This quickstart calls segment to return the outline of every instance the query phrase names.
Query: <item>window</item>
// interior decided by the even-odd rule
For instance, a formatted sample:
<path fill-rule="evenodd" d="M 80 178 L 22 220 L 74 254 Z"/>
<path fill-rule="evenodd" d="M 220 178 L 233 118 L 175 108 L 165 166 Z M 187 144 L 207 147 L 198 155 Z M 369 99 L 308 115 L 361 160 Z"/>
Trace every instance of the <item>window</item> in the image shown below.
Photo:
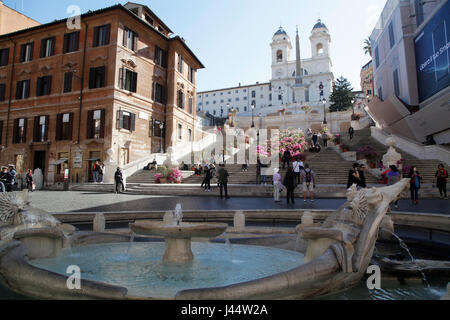
<path fill-rule="evenodd" d="M 236 97 L 236 101 L 239 101 L 240 100 L 239 96 L 237 99 Z"/>
<path fill-rule="evenodd" d="M 33 58 L 33 56 L 34 42 L 30 43 L 24 44 L 21 46 L 20 58 L 20 62 L 28 62 L 32 60 Z"/>
<path fill-rule="evenodd" d="M 152 27 L 154 24 L 154 20 L 147 14 L 145 14 L 145 19 Z"/>
<path fill-rule="evenodd" d="M 36 96 L 40 96 L 49 95 L 51 94 L 51 84 L 52 76 L 45 76 L 41 77 L 38 77 L 37 82 L 36 92 Z"/>
<path fill-rule="evenodd" d="M 3 122 L 4 121 L 0 120 L 0 145 L 3 144 L 2 136 L 3 132 Z"/>
<path fill-rule="evenodd" d="M 55 47 L 55 43 L 56 37 L 50 37 L 52 38 L 43 39 L 41 42 L 40 54 L 40 58 L 42 58 L 49 57 L 54 55 Z"/>
<path fill-rule="evenodd" d="M 191 142 L 192 140 L 192 130 L 190 129 L 188 129 L 188 141 Z"/>
<path fill-rule="evenodd" d="M 44 142 L 48 140 L 48 132 L 49 120 L 49 116 L 36 116 L 34 119 L 34 126 L 33 131 L 34 129 L 33 136 L 33 142 Z"/>
<path fill-rule="evenodd" d="M 90 69 L 89 85 L 89 89 L 101 88 L 105 86 L 105 73 L 106 69 L 104 65 L 100 67 L 95 67 Z"/>
<path fill-rule="evenodd" d="M 379 56 L 379 49 L 377 46 L 375 49 L 375 54 L 376 68 L 378 68 L 380 63 Z"/>
<path fill-rule="evenodd" d="M 396 96 L 399 97 L 400 95 L 400 90 L 399 79 L 398 70 L 399 69 L 395 70 L 393 74 L 394 90 Z"/>
<path fill-rule="evenodd" d="M 27 123 L 27 119 L 25 118 L 19 118 L 14 120 L 13 135 L 13 143 L 15 144 L 26 143 L 26 135 Z"/>
<path fill-rule="evenodd" d="M 194 83 L 194 79 L 195 69 L 189 66 L 188 71 L 188 78 L 191 83 Z M 223 93 L 220 94 L 223 95 Z"/>
<path fill-rule="evenodd" d="M 152 119 L 152 130 L 151 135 L 155 137 L 160 137 L 164 136 L 164 132 L 165 126 L 163 121 Z M 162 125 L 162 130 L 161 127 L 161 123 Z"/>
<path fill-rule="evenodd" d="M 17 82 L 16 95 L 16 99 L 25 99 L 29 97 L 30 85 L 30 80 L 23 80 Z"/>
<path fill-rule="evenodd" d="M 2 83 L 1 85 L 0 83 L 0 102 L 5 101 L 5 100 L 6 84 Z"/>
<path fill-rule="evenodd" d="M 382 87 L 379 87 L 378 92 L 378 96 L 380 100 L 383 100 L 383 96 Z"/>
<path fill-rule="evenodd" d="M 264 95 L 262 93 L 260 96 L 260 99 L 263 99 L 264 97 Z"/>
<path fill-rule="evenodd" d="M 4 48 L 6 49 L 0 49 L 0 67 L 5 66 L 8 64 L 9 58 L 9 48 Z"/>
<path fill-rule="evenodd" d="M 185 107 L 185 96 L 182 90 L 178 90 L 177 95 L 177 104 L 179 108 L 184 109 Z"/>
<path fill-rule="evenodd" d="M 137 92 L 137 79 L 138 75 L 137 73 L 132 71 L 125 68 L 121 68 L 119 71 L 119 74 L 120 88 L 132 92 Z"/>
<path fill-rule="evenodd" d="M 415 10 L 416 20 L 417 26 L 419 26 L 423 23 L 424 19 L 423 0 L 415 0 Z"/>
<path fill-rule="evenodd" d="M 189 97 L 188 100 L 188 111 L 191 115 L 193 112 L 193 97 Z"/>
<path fill-rule="evenodd" d="M 64 77 L 64 93 L 70 92 L 72 91 L 73 73 L 74 72 L 65 72 Z"/>
<path fill-rule="evenodd" d="M 389 25 L 389 34 L 390 48 L 392 48 L 395 44 L 394 30 L 393 26 L 393 22 L 391 20 L 391 23 Z"/>
<path fill-rule="evenodd" d="M 246 112 L 247 111 L 247 107 L 244 107 L 244 111 Z"/>
<path fill-rule="evenodd" d="M 179 140 L 182 140 L 182 125 L 180 124 L 178 124 L 177 129 L 177 135 Z"/>
<path fill-rule="evenodd" d="M 229 97 L 228 102 L 231 102 L 233 100 L 230 98 Z"/>
<path fill-rule="evenodd" d="M 215 101 L 214 99 L 213 104 L 216 104 L 216 100 Z"/>
<path fill-rule="evenodd" d="M 246 100 L 249 98 L 245 97 L 242 99 Z"/>
<path fill-rule="evenodd" d="M 155 48 L 155 63 L 160 66 L 164 68 L 167 68 L 168 62 L 168 53 L 157 46 Z"/>
<path fill-rule="evenodd" d="M 277 60 L 277 62 L 282 62 L 283 60 L 283 54 L 282 50 L 278 50 L 276 54 Z"/>
<path fill-rule="evenodd" d="M 324 54 L 324 50 L 323 45 L 322 43 L 318 43 L 316 47 L 316 52 L 318 56 L 319 54 L 319 56 Z"/>
<path fill-rule="evenodd" d="M 87 125 L 87 139 L 100 139 L 104 138 L 105 116 L 105 112 L 104 108 L 99 110 L 89 110 L 88 112 Z"/>
<path fill-rule="evenodd" d="M 156 102 L 163 104 L 167 103 L 166 102 L 165 86 L 162 85 L 158 83 L 154 82 L 153 95 L 153 100 Z"/>
<path fill-rule="evenodd" d="M 372 90 L 367 90 L 367 95 L 372 95 Z"/>
<path fill-rule="evenodd" d="M 183 59 L 181 55 L 179 53 L 178 55 L 178 68 L 177 68 L 180 73 L 183 73 Z"/>
<path fill-rule="evenodd" d="M 78 51 L 79 47 L 79 38 L 80 32 L 78 31 L 76 32 L 68 33 L 64 35 L 63 52 L 64 53 L 68 53 Z"/>
<path fill-rule="evenodd" d="M 251 94 L 253 99 L 254 98 L 256 97 L 256 92 L 254 91 L 253 90 Z"/>
<path fill-rule="evenodd" d="M 272 101 L 272 93 L 270 93 L 269 96 L 269 100 Z"/>
<path fill-rule="evenodd" d="M 278 95 L 278 100 L 281 101 L 282 99 L 282 95 Z"/>
<path fill-rule="evenodd" d="M 58 141 L 67 140 L 72 140 L 73 122 L 73 113 L 62 113 L 57 115 L 56 131 L 56 135 L 55 139 Z"/>
<path fill-rule="evenodd" d="M 213 113 L 214 117 L 216 114 L 216 110 L 214 110 Z"/>
<path fill-rule="evenodd" d="M 118 122 L 118 129 L 123 129 L 131 131 L 135 131 L 135 121 L 136 117 L 133 113 L 121 110 L 119 111 L 118 112 L 118 118 L 117 116 Z"/>
<path fill-rule="evenodd" d="M 108 45 L 110 41 L 110 25 L 102 25 L 104 26 L 99 26 L 94 28 L 93 48 L 94 47 Z"/>
<path fill-rule="evenodd" d="M 158 31 L 161 31 L 159 32 L 164 33 L 165 30 L 160 26 L 158 26 Z"/>
<path fill-rule="evenodd" d="M 127 28 L 124 29 L 123 38 L 123 46 L 127 48 L 136 52 L 138 49 L 138 34 L 135 32 Z"/>

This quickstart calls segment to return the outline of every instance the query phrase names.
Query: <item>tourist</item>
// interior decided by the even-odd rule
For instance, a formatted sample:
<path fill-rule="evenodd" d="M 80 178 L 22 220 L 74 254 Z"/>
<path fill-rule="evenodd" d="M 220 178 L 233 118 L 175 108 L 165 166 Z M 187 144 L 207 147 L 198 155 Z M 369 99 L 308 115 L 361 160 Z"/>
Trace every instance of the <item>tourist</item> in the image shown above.
<path fill-rule="evenodd" d="M 118 167 L 116 171 L 114 176 L 115 180 L 115 192 L 116 194 L 121 192 L 125 191 L 123 176 L 123 174 L 120 167 Z M 119 190 L 119 185 L 121 185 L 120 189 Z"/>
<path fill-rule="evenodd" d="M 354 135 L 354 129 L 351 125 L 348 131 L 350 138 L 350 140 L 352 140 Z"/>
<path fill-rule="evenodd" d="M 294 164 L 293 162 L 293 168 L 294 174 L 297 180 L 297 184 L 300 184 L 300 178 L 301 172 L 304 168 L 303 162 L 299 161 L 296 157 Z"/>
<path fill-rule="evenodd" d="M 213 169 L 207 168 L 209 169 L 205 169 L 205 177 L 202 183 L 202 187 L 204 184 L 204 189 L 206 192 L 210 192 L 211 191 L 211 187 L 210 182 L 212 177 L 211 174 L 211 170 Z"/>
<path fill-rule="evenodd" d="M 101 169 L 100 164 L 99 166 L 99 161 L 96 161 L 93 168 L 93 175 L 94 183 L 98 183 L 99 181 L 99 176 Z"/>
<path fill-rule="evenodd" d="M 398 169 L 395 165 L 391 165 L 389 170 L 386 175 L 387 179 L 387 184 L 389 185 L 393 185 L 400 181 L 401 177 L 400 173 Z M 398 198 L 394 203 L 395 208 L 398 208 Z"/>
<path fill-rule="evenodd" d="M 220 191 L 220 198 L 223 199 L 223 188 L 225 192 L 225 198 L 228 199 L 229 199 L 227 187 L 228 181 L 229 172 L 225 169 L 225 165 L 223 164 L 221 164 L 218 173 L 218 180 Z"/>
<path fill-rule="evenodd" d="M 326 132 L 323 134 L 322 133 L 322 138 L 324 146 L 325 147 L 327 147 L 328 140 L 329 138 Z"/>
<path fill-rule="evenodd" d="M 105 167 L 104 163 L 102 162 L 100 165 L 99 175 L 99 179 L 100 183 L 104 183 Z"/>
<path fill-rule="evenodd" d="M 302 171 L 301 180 L 302 186 L 303 184 L 304 202 L 308 201 L 307 200 L 307 196 L 309 191 L 309 193 L 311 202 L 314 202 L 314 190 L 316 186 L 316 179 L 315 172 L 311 169 L 310 169 L 308 164 L 305 164 L 305 170 Z"/>
<path fill-rule="evenodd" d="M 353 184 L 357 185 L 360 183 L 359 170 L 358 172 L 359 165 L 358 163 L 354 163 L 352 169 L 350 169 L 348 177 L 347 189 L 351 187 Z"/>
<path fill-rule="evenodd" d="M 310 138 L 312 137 L 312 131 L 308 126 L 307 131 L 307 137 Z"/>
<path fill-rule="evenodd" d="M 318 136 L 316 132 L 315 131 L 312 137 L 313 147 L 316 147 L 318 140 Z"/>
<path fill-rule="evenodd" d="M 12 182 L 12 177 L 7 167 L 2 167 L 2 171 L 0 175 L 0 180 L 3 184 L 6 192 L 10 192 L 12 191 L 11 180 Z"/>
<path fill-rule="evenodd" d="M 359 167 L 358 172 L 359 176 L 359 180 L 357 184 L 358 187 L 363 188 L 367 188 L 366 181 L 365 172 L 366 166 L 363 164 L 362 163 Z"/>
<path fill-rule="evenodd" d="M 291 200 L 293 205 L 295 202 L 294 191 L 296 187 L 296 181 L 293 169 L 292 167 L 289 167 L 283 182 L 283 184 L 287 190 L 287 204 L 289 204 Z"/>
<path fill-rule="evenodd" d="M 317 143 L 317 144 L 314 149 L 314 150 L 316 153 L 320 153 L 321 151 L 321 147 L 319 143 Z"/>
<path fill-rule="evenodd" d="M 288 168 L 290 167 L 291 154 L 289 150 L 285 150 L 283 154 L 283 169 L 285 169 L 285 166 L 287 162 Z"/>
<path fill-rule="evenodd" d="M 240 169 L 244 172 L 247 172 L 249 168 L 249 161 L 250 160 L 246 159 L 244 164 L 242 164 L 242 169 Z"/>
<path fill-rule="evenodd" d="M 33 192 L 33 184 L 34 186 L 33 179 L 32 171 L 33 170 L 29 169 L 26 175 L 26 179 L 27 189 L 31 192 Z"/>
<path fill-rule="evenodd" d="M 279 168 L 276 168 L 272 171 L 274 172 L 273 176 L 274 196 L 274 201 L 277 202 L 281 202 L 280 198 L 280 194 L 282 190 L 281 176 L 279 173 Z"/>
<path fill-rule="evenodd" d="M 441 198 L 443 198 L 448 199 L 447 194 L 447 189 L 446 189 L 448 177 L 448 173 L 445 168 L 443 164 L 439 164 L 438 169 L 435 175 L 437 181 L 436 182 L 438 188 L 440 193 Z"/>
<path fill-rule="evenodd" d="M 421 176 L 417 170 L 416 166 L 412 166 L 409 173 L 408 178 L 410 179 L 410 183 L 411 199 L 414 205 L 415 204 L 419 204 L 418 197 L 418 192 L 421 186 L 421 181 L 422 177 Z"/>
<path fill-rule="evenodd" d="M 11 176 L 11 192 L 14 187 L 16 180 L 17 172 L 14 165 L 10 164 L 9 167 L 10 171 L 9 172 Z"/>

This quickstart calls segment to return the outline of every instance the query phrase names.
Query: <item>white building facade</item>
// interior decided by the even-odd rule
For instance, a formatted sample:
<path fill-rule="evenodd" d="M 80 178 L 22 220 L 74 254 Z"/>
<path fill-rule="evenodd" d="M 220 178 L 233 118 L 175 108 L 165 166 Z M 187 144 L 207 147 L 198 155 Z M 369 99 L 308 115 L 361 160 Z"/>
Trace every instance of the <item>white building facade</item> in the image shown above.
<path fill-rule="evenodd" d="M 239 116 L 245 116 L 252 113 L 251 105 L 254 105 L 254 114 L 269 115 L 283 109 L 294 114 L 304 113 L 304 106 L 312 107 L 312 113 L 323 113 L 324 107 L 323 99 L 327 100 L 325 106 L 328 107 L 334 79 L 330 54 L 331 37 L 327 27 L 319 20 L 313 28 L 310 35 L 311 51 L 311 58 L 302 59 L 300 55 L 300 49 L 298 31 L 296 37 L 296 41 L 293 60 L 291 54 L 293 46 L 289 36 L 282 27 L 274 34 L 271 44 L 272 59 L 271 64 L 272 77 L 270 82 L 258 83 L 251 85 L 200 92 L 197 95 L 197 110 L 219 117 L 226 117 L 231 109 L 237 110 Z M 297 70 L 301 70 L 301 74 L 297 75 Z"/>

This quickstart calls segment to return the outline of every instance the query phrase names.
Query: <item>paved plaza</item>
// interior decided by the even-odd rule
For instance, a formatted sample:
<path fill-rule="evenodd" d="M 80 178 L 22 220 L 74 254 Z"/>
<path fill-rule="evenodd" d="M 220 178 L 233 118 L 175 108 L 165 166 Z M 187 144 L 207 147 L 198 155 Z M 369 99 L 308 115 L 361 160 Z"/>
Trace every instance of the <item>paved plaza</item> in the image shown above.
<path fill-rule="evenodd" d="M 297 198 L 295 205 L 287 205 L 285 199 L 280 203 L 274 203 L 273 199 L 269 198 L 259 198 L 235 197 L 227 200 L 223 200 L 213 197 L 156 196 L 142 195 L 115 194 L 111 193 L 98 193 L 78 191 L 61 192 L 59 191 L 40 191 L 32 193 L 32 205 L 36 207 L 52 213 L 74 212 L 149 211 L 156 211 L 173 210 L 177 203 L 181 203 L 184 210 L 240 210 L 297 209 L 301 210 L 308 209 L 336 209 L 344 203 L 346 199 L 318 199 L 313 202 L 308 201 L 305 204 L 301 198 Z M 399 203 L 399 208 L 393 211 L 408 212 L 417 212 L 443 214 L 450 215 L 450 200 L 433 200 L 425 199 L 420 201 L 420 205 L 415 205 L 411 204 L 410 200 L 401 200 Z"/>

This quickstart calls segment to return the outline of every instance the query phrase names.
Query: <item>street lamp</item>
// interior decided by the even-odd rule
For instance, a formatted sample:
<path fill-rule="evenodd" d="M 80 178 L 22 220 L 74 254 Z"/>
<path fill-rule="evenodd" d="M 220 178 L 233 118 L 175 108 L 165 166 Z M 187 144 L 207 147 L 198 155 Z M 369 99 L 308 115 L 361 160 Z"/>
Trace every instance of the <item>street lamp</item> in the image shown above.
<path fill-rule="evenodd" d="M 352 110 L 353 116 L 355 114 L 354 107 L 355 101 L 353 98 L 351 101 L 352 106 Z"/>
<path fill-rule="evenodd" d="M 326 115 L 326 104 L 327 102 L 325 98 L 323 98 L 322 102 L 324 106 L 324 119 L 323 124 L 327 124 Z"/>
<path fill-rule="evenodd" d="M 162 121 L 159 126 L 160 128 L 160 144 L 161 148 L 160 149 L 160 153 L 164 153 L 163 144 L 163 134 L 164 124 Z"/>
<path fill-rule="evenodd" d="M 251 127 L 253 128 L 255 127 L 254 118 L 254 112 L 255 106 L 253 102 L 251 106 L 252 114 L 252 123 Z"/>

